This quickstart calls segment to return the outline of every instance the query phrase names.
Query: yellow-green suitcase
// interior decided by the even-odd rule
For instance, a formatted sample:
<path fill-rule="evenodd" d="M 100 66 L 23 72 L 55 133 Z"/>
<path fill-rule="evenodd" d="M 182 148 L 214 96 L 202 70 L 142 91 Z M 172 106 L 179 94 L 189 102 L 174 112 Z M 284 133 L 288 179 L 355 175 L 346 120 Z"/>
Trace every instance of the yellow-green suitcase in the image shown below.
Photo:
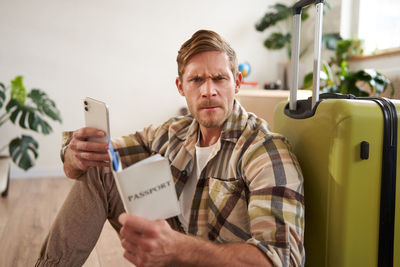
<path fill-rule="evenodd" d="M 320 59 L 320 36 L 322 21 L 322 1 L 300 1 L 295 6 L 300 12 L 295 10 L 292 57 L 292 75 L 290 103 L 281 103 L 274 112 L 274 131 L 281 133 L 288 138 L 299 161 L 304 175 L 306 218 L 305 232 L 306 266 L 317 267 L 337 267 L 400 266 L 400 182 L 395 180 L 400 176 L 400 157 L 397 145 L 400 141 L 397 125 L 400 114 L 400 100 L 391 100 L 380 98 L 354 98 L 350 96 L 327 94 L 318 96 Z M 317 2 L 317 18 L 316 31 L 313 99 L 296 101 L 298 52 L 301 8 L 313 2 Z"/>

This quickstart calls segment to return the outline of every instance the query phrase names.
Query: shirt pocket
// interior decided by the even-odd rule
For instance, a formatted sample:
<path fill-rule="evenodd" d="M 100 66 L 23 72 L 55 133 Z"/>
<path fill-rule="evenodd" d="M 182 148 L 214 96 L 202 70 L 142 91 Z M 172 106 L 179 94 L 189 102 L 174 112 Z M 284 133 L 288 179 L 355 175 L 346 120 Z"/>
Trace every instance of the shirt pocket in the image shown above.
<path fill-rule="evenodd" d="M 229 242 L 239 242 L 251 238 L 250 232 L 249 215 L 248 216 L 246 186 L 241 178 L 222 179 L 213 177 L 209 177 L 208 198 L 208 217 L 209 239 L 222 243 Z"/>

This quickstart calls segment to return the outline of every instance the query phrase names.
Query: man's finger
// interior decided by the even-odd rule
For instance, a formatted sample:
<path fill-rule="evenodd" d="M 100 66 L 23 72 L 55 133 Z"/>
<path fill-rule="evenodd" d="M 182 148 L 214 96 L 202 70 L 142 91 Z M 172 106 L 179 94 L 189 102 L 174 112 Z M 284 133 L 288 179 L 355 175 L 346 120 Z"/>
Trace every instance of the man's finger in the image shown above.
<path fill-rule="evenodd" d="M 108 149 L 108 144 L 103 143 L 101 142 L 87 141 L 83 141 L 76 139 L 72 139 L 69 146 L 72 150 L 79 151 L 84 151 L 99 152 L 106 153 Z"/>
<path fill-rule="evenodd" d="M 127 227 L 128 226 L 123 226 L 120 230 L 120 235 L 123 239 L 128 240 L 132 241 L 130 242 L 135 242 L 136 245 L 140 244 L 142 241 L 140 240 L 147 238 L 146 236 L 139 232 L 141 230 L 137 230 Z"/>
<path fill-rule="evenodd" d="M 139 266 L 139 264 L 138 259 L 135 257 L 136 256 L 132 254 L 125 250 L 123 256 L 130 262 L 137 266 Z"/>
<path fill-rule="evenodd" d="M 89 127 L 85 127 L 78 130 L 73 133 L 73 137 L 81 140 L 92 137 L 96 138 L 100 138 L 105 136 L 105 132 L 101 130 L 94 128 Z"/>
<path fill-rule="evenodd" d="M 150 236 L 154 236 L 155 232 L 154 230 L 155 224 L 155 222 L 142 217 L 137 216 L 130 214 L 129 214 L 124 213 L 119 216 L 119 222 L 125 227 L 129 230 L 130 230 L 146 235 Z"/>
<path fill-rule="evenodd" d="M 139 255 L 139 250 L 140 250 L 138 246 L 137 245 L 130 242 L 126 239 L 122 239 L 121 242 L 122 247 L 126 250 L 130 252 L 131 254 L 135 255 Z"/>
<path fill-rule="evenodd" d="M 75 152 L 75 156 L 79 159 L 83 160 L 92 161 L 108 162 L 110 161 L 110 157 L 108 153 L 102 153 L 84 152 Z"/>

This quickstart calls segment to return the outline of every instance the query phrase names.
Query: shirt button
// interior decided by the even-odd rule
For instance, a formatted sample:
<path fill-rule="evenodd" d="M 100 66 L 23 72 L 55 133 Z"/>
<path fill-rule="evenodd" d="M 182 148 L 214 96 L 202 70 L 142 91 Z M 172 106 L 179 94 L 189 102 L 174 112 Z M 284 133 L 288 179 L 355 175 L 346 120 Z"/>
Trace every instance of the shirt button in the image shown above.
<path fill-rule="evenodd" d="M 188 171 L 184 170 L 181 172 L 182 176 L 187 176 L 187 172 Z"/>

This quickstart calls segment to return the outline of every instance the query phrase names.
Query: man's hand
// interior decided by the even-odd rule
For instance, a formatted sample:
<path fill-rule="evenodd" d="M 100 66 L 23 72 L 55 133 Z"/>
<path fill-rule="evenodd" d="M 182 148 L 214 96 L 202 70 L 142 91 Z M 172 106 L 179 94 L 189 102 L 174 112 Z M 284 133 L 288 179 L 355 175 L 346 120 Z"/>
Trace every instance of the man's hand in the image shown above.
<path fill-rule="evenodd" d="M 88 141 L 89 138 L 100 138 L 105 136 L 104 132 L 98 129 L 85 127 L 80 129 L 73 132 L 72 138 L 69 144 L 68 148 L 65 152 L 64 159 L 64 171 L 67 176 L 71 178 L 77 178 L 81 175 L 88 169 L 95 166 L 110 166 L 110 160 L 108 152 L 108 143 L 104 143 L 91 141 Z"/>
<path fill-rule="evenodd" d="M 171 265 L 186 266 L 230 266 L 234 267 L 253 266 L 272 266 L 270 261 L 261 250 L 253 245 L 242 243 L 228 244 L 220 245 L 191 236 L 186 235 L 173 230 L 165 220 L 150 221 L 144 218 L 129 214 L 124 213 L 119 216 L 119 221 L 122 225 L 120 232 L 122 238 L 121 243 L 125 251 L 123 256 L 138 267 Z"/>
<path fill-rule="evenodd" d="M 176 250 L 176 243 L 182 234 L 171 229 L 167 222 L 164 220 L 151 221 L 141 217 L 125 214 L 120 215 L 119 220 L 123 226 L 120 231 L 122 239 L 121 243 L 124 250 L 125 248 L 124 257 L 134 264 L 139 267 L 146 266 L 163 266 L 167 264 L 171 264 L 175 256 Z"/>

